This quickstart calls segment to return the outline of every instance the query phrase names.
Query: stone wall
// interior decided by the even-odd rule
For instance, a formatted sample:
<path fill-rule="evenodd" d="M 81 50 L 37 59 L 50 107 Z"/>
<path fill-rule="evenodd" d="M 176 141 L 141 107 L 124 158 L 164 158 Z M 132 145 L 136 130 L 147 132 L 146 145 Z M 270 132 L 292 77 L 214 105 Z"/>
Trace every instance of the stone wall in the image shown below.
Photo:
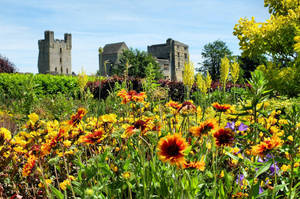
<path fill-rule="evenodd" d="M 68 74 L 72 74 L 71 59 L 71 55 L 72 41 L 71 34 L 65 34 L 64 36 L 64 40 L 54 40 L 54 32 L 50 31 L 45 31 L 45 39 L 43 40 L 39 40 L 38 45 L 39 43 L 39 50 L 38 67 L 39 73 L 45 73 Z"/>

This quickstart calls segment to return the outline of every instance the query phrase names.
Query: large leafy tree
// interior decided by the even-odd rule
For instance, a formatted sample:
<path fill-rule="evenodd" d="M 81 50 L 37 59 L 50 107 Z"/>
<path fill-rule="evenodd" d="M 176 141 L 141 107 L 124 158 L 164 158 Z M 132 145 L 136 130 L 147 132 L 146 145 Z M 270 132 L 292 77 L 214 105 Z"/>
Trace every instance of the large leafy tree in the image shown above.
<path fill-rule="evenodd" d="M 16 70 L 15 65 L 11 62 L 5 57 L 3 57 L 0 53 L 0 73 L 12 73 L 16 72 Z"/>
<path fill-rule="evenodd" d="M 137 49 L 132 49 L 131 47 L 131 49 L 123 51 L 123 53 L 120 58 L 119 62 L 118 67 L 114 68 L 113 70 L 113 74 L 116 74 L 121 76 L 125 74 L 126 66 L 128 69 L 128 75 L 130 76 L 144 78 L 146 77 L 146 67 L 151 63 L 153 66 L 154 71 L 156 80 L 157 79 L 162 78 L 162 73 L 160 67 L 153 56 L 144 51 L 141 51 Z"/>
<path fill-rule="evenodd" d="M 234 35 L 236 35 L 239 40 L 240 47 L 242 51 L 242 55 L 245 56 L 255 57 L 261 55 L 265 55 L 272 59 L 275 64 L 281 66 L 287 66 L 293 64 L 297 58 L 297 54 L 294 49 L 295 40 L 294 39 L 297 34 L 297 26 L 299 29 L 300 21 L 300 0 L 265 0 L 264 5 L 269 9 L 270 17 L 266 22 L 257 22 L 253 16 L 251 19 L 241 18 L 234 28 Z"/>
<path fill-rule="evenodd" d="M 205 45 L 203 50 L 201 54 L 204 59 L 204 60 L 201 65 L 200 68 L 196 69 L 200 72 L 203 72 L 208 71 L 210 74 L 213 80 L 219 79 L 220 75 L 220 72 L 221 58 L 227 56 L 231 57 L 232 53 L 227 46 L 225 42 L 218 40 L 214 41 Z"/>

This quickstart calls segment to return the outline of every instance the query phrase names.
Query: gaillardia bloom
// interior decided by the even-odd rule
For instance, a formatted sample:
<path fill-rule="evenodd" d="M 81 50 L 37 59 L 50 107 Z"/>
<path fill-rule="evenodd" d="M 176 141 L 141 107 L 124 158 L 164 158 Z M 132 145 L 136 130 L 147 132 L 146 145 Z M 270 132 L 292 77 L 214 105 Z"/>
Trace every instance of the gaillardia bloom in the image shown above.
<path fill-rule="evenodd" d="M 220 129 L 214 133 L 214 137 L 216 138 L 216 144 L 219 146 L 231 146 L 229 145 L 233 144 L 234 138 L 234 133 L 231 129 L 227 128 L 222 128 Z"/>
<path fill-rule="evenodd" d="M 184 102 L 183 102 L 181 106 L 178 110 L 179 113 L 185 115 L 193 114 L 193 113 L 197 112 L 197 108 L 196 107 L 192 102 L 193 101 L 186 101 Z"/>
<path fill-rule="evenodd" d="M 122 102 L 120 103 L 125 104 L 126 104 L 131 101 L 138 102 L 143 102 L 146 97 L 146 93 L 144 92 L 138 93 L 134 90 L 132 90 L 128 92 L 127 93 L 125 89 L 122 89 L 117 95 L 121 97 L 122 98 Z"/>
<path fill-rule="evenodd" d="M 104 131 L 102 129 L 98 129 L 93 132 L 81 137 L 80 140 L 80 142 L 90 144 L 100 143 L 104 138 Z"/>
<path fill-rule="evenodd" d="M 86 114 L 87 113 L 86 109 L 82 108 L 79 108 L 77 111 L 77 113 L 72 115 L 71 118 L 71 120 L 69 122 L 70 125 L 76 126 Z"/>
<path fill-rule="evenodd" d="M 182 165 L 185 163 L 185 155 L 184 153 L 187 148 L 188 148 L 188 144 L 184 138 L 179 134 L 172 134 L 174 135 L 169 135 L 162 138 L 160 140 L 158 144 L 158 153 L 160 160 L 164 162 L 168 162 L 173 165 L 176 164 L 177 166 Z"/>
<path fill-rule="evenodd" d="M 217 125 L 215 120 L 206 120 L 206 121 L 200 124 L 199 126 L 193 127 L 190 128 L 189 131 L 192 135 L 199 137 L 203 135 L 206 135 L 211 131 L 216 128 L 216 124 Z"/>
<path fill-rule="evenodd" d="M 273 135 L 271 138 L 267 138 L 262 142 L 257 145 L 253 146 L 251 151 L 253 155 L 258 155 L 263 156 L 269 153 L 272 150 L 281 147 L 283 143 L 283 139 L 282 141 L 277 135 Z"/>
<path fill-rule="evenodd" d="M 213 103 L 212 105 L 217 112 L 225 112 L 232 107 L 230 106 L 232 105 L 226 104 L 222 104 L 222 105 L 217 102 Z"/>
<path fill-rule="evenodd" d="M 142 134 L 144 134 L 149 130 L 148 127 L 148 123 L 149 119 L 145 121 L 143 120 L 138 120 L 135 122 L 130 126 L 126 129 L 125 134 L 126 134 L 128 138 L 129 137 L 134 134 L 137 130 L 140 130 Z"/>

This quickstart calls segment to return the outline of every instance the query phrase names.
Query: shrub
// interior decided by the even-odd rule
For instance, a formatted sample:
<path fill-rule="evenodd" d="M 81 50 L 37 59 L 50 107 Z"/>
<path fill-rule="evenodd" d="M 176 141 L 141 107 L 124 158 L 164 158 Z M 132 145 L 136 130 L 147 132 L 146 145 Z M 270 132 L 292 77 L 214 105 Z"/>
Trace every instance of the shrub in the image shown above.
<path fill-rule="evenodd" d="M 11 62 L 5 57 L 3 57 L 0 53 L 0 73 L 15 73 L 16 71 L 15 65 Z"/>

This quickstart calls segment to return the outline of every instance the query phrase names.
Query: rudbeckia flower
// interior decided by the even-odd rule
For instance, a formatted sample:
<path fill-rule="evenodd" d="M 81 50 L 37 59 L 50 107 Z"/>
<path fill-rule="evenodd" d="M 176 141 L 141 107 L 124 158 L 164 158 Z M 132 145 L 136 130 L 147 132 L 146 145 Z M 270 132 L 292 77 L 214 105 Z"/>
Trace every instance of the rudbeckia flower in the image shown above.
<path fill-rule="evenodd" d="M 199 126 L 193 127 L 190 128 L 189 131 L 192 135 L 199 137 L 202 135 L 206 135 L 211 131 L 216 128 L 216 124 L 217 125 L 215 120 L 206 120 L 206 121 L 200 124 Z"/>
<path fill-rule="evenodd" d="M 226 104 L 222 104 L 222 105 L 217 102 L 213 103 L 212 105 L 217 112 L 225 112 L 232 107 L 230 106 L 232 105 Z"/>

